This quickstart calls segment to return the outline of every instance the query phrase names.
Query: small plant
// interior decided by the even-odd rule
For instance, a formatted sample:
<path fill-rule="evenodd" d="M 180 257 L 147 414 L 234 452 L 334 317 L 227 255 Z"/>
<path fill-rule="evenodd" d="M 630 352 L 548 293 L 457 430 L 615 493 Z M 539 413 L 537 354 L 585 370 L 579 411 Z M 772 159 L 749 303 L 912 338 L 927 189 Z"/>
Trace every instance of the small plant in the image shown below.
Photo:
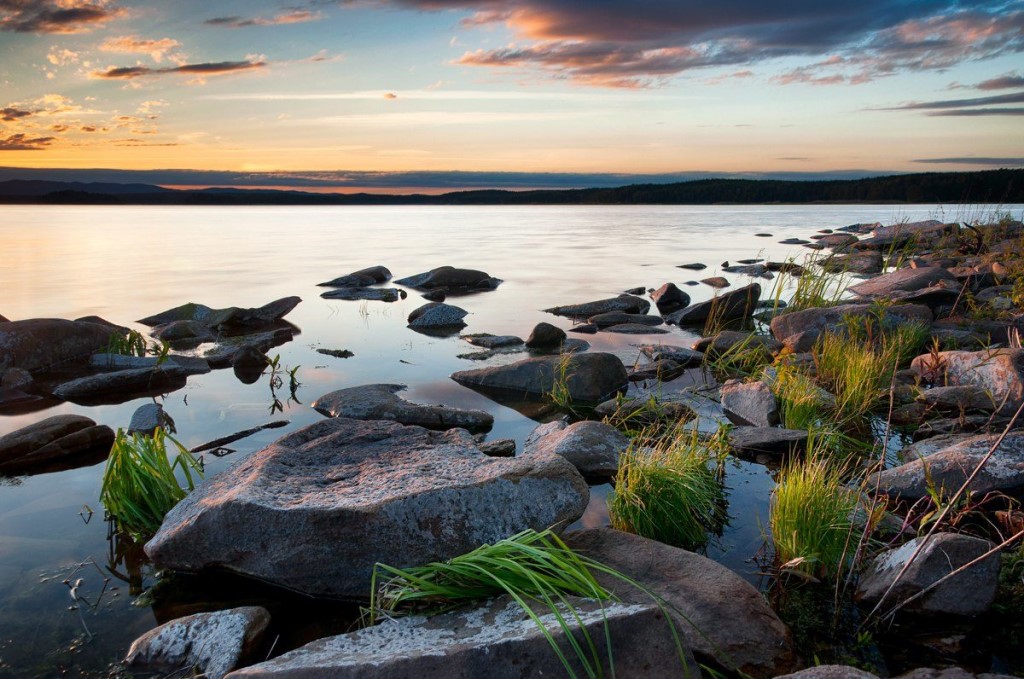
<path fill-rule="evenodd" d="M 403 569 L 377 563 L 372 577 L 370 606 L 366 612 L 369 624 L 375 624 L 380 618 L 412 613 L 432 615 L 484 598 L 509 595 L 541 630 L 570 677 L 577 677 L 572 663 L 539 616 L 548 610 L 553 614 L 577 660 L 588 677 L 595 678 L 603 675 L 601 654 L 582 624 L 582 643 L 573 635 L 570 621 L 581 622 L 580 614 L 567 597 L 574 596 L 606 601 L 617 598 L 598 582 L 594 573 L 609 575 L 650 594 L 642 585 L 600 563 L 576 554 L 550 530 L 539 532 L 528 530 L 511 537 L 479 548 L 445 562 L 435 562 L 419 567 Z M 670 616 L 666 615 L 682 662 L 686 668 L 678 633 Z M 606 622 L 605 637 L 609 665 L 614 676 L 610 639 Z M 651 594 L 656 603 L 664 610 L 664 602 Z M 539 605 L 541 614 L 534 610 Z"/>
<path fill-rule="evenodd" d="M 144 336 L 136 330 L 130 330 L 125 334 L 116 332 L 111 335 L 108 341 L 106 353 L 122 355 L 142 357 L 147 354 L 147 344 Z"/>
<path fill-rule="evenodd" d="M 552 388 L 547 394 L 553 403 L 559 408 L 563 410 L 572 410 L 573 405 L 571 391 L 568 383 L 571 376 L 569 369 L 572 358 L 572 353 L 565 353 L 560 356 L 554 371 Z"/>
<path fill-rule="evenodd" d="M 175 439 L 165 433 L 162 428 L 157 428 L 152 437 L 140 434 L 128 435 L 119 429 L 109 455 L 104 473 L 100 498 L 118 528 L 136 538 L 150 537 L 158 530 L 166 513 L 193 489 L 196 481 L 203 477 L 201 463 Z M 167 449 L 168 440 L 178 450 L 170 460 Z M 178 472 L 184 480 L 185 488 L 178 482 Z"/>
<path fill-rule="evenodd" d="M 727 520 L 724 492 L 718 473 L 708 463 L 721 461 L 714 448 L 701 441 L 699 431 L 678 429 L 674 435 L 651 439 L 639 436 L 620 457 L 614 493 L 607 502 L 612 527 L 687 549 L 696 549 L 707 544 L 709 532 L 719 532 Z"/>
<path fill-rule="evenodd" d="M 817 578 L 840 579 L 850 565 L 849 561 L 857 543 L 854 520 L 860 494 L 844 484 L 842 470 L 829 459 L 814 455 L 809 449 L 808 458 L 805 462 L 793 461 L 783 468 L 770 502 L 769 525 L 777 559 L 782 570 L 796 571 Z"/>
<path fill-rule="evenodd" d="M 724 351 L 718 352 L 711 347 L 705 352 L 703 359 L 704 367 L 720 380 L 737 377 L 747 377 L 759 372 L 763 367 L 771 363 L 774 357 L 769 349 L 760 341 L 758 335 L 751 334 L 742 340 L 733 344 Z"/>
<path fill-rule="evenodd" d="M 805 259 L 804 273 L 795 279 L 796 283 L 791 296 L 782 313 L 789 313 L 806 309 L 833 306 L 838 304 L 849 283 L 849 275 L 845 273 L 829 273 L 823 270 L 817 257 Z M 779 311 L 784 284 L 781 276 L 774 287 L 771 296 L 775 301 L 776 310 Z"/>

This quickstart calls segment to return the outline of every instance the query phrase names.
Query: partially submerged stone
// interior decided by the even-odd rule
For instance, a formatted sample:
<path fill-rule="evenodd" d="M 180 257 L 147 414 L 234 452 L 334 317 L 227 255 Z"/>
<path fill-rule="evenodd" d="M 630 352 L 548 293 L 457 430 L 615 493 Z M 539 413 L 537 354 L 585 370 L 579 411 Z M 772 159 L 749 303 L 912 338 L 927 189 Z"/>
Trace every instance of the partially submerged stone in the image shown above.
<path fill-rule="evenodd" d="M 659 326 L 663 324 L 664 320 L 662 317 L 648 314 L 634 314 L 622 312 L 607 312 L 609 313 L 598 314 L 589 318 L 587 322 L 601 328 L 605 328 L 626 323 Z"/>
<path fill-rule="evenodd" d="M 53 393 L 56 397 L 76 403 L 119 402 L 130 400 L 139 394 L 164 393 L 182 388 L 185 384 L 188 372 L 175 364 L 165 364 L 155 368 L 139 368 L 107 372 L 80 378 L 63 383 L 54 389 Z"/>
<path fill-rule="evenodd" d="M 553 307 L 543 311 L 556 315 L 578 318 L 589 318 L 599 314 L 611 312 L 622 312 L 636 314 L 646 314 L 650 308 L 650 301 L 631 295 L 620 295 L 620 296 L 591 302 Z"/>
<path fill-rule="evenodd" d="M 736 453 L 741 454 L 755 455 L 760 453 L 778 455 L 785 454 L 801 450 L 805 447 L 808 437 L 808 431 L 773 427 L 737 426 L 729 431 L 728 440 L 730 445 Z"/>
<path fill-rule="evenodd" d="M 407 297 L 407 293 L 403 290 L 395 288 L 344 287 L 341 287 L 325 292 L 320 295 L 324 299 L 380 301 L 388 303 L 392 303 Z"/>
<path fill-rule="evenodd" d="M 677 287 L 674 283 L 669 282 L 664 284 L 651 294 L 651 298 L 654 302 L 660 314 L 667 314 L 681 309 L 689 305 L 690 301 L 690 296 Z"/>
<path fill-rule="evenodd" d="M 538 619 L 531 618 L 520 604 L 506 597 L 484 601 L 480 605 L 430 617 L 416 616 L 395 618 L 358 631 L 319 640 L 271 660 L 231 673 L 229 679 L 365 679 L 369 677 L 451 679 L 525 679 L 566 676 L 566 670 L 551 644 L 553 640 L 577 677 L 587 675 L 555 613 L 542 605 L 530 605 Z M 613 674 L 606 645 L 610 638 L 615 676 L 625 679 L 680 677 L 701 678 L 701 672 L 689 649 L 676 643 L 670 624 L 654 603 L 632 604 L 568 597 L 575 613 L 564 603 L 559 605 L 559 614 L 588 658 L 591 649 L 580 627 L 584 627 L 600 661 L 602 677 Z"/>
<path fill-rule="evenodd" d="M 557 421 L 536 426 L 525 442 L 522 455 L 551 454 L 558 455 L 568 460 L 587 478 L 615 476 L 618 469 L 619 456 L 630 446 L 630 440 L 617 429 L 603 422 L 591 421 L 581 421 L 570 425 L 563 421 Z"/>
<path fill-rule="evenodd" d="M 113 430 L 104 425 L 98 425 L 90 418 L 78 415 L 68 414 L 53 416 L 32 424 L 0 437 L 0 474 L 28 473 L 55 461 L 85 456 L 91 459 L 95 457 L 105 458 L 115 438 Z"/>
<path fill-rule="evenodd" d="M 461 293 L 491 290 L 496 288 L 502 281 L 482 271 L 469 269 L 464 269 L 447 266 L 442 266 L 429 271 L 411 276 L 395 281 L 396 284 L 420 290 L 428 290 L 441 289 L 445 291 Z"/>
<path fill-rule="evenodd" d="M 371 384 L 337 390 L 320 397 L 311 405 L 315 410 L 329 417 L 339 417 L 362 420 L 385 420 L 407 425 L 415 425 L 441 430 L 459 427 L 472 431 L 485 431 L 490 429 L 494 421 L 493 415 L 479 410 L 467 410 L 439 405 L 423 405 L 410 402 L 398 396 L 398 392 L 406 389 L 406 384 Z"/>
<path fill-rule="evenodd" d="M 549 396 L 557 382 L 564 385 L 570 398 L 574 401 L 589 403 L 599 403 L 627 387 L 626 368 L 614 354 L 594 352 L 530 358 L 511 364 L 457 372 L 450 375 L 453 380 L 470 388 L 499 390 L 525 396 Z"/>
<path fill-rule="evenodd" d="M 666 323 L 680 325 L 703 323 L 710 319 L 714 319 L 722 322 L 742 319 L 750 317 L 754 312 L 760 299 L 761 289 L 760 285 L 755 283 L 717 296 L 708 301 L 696 304 L 665 317 Z"/>
<path fill-rule="evenodd" d="M 460 338 L 473 345 L 488 349 L 496 349 L 520 346 L 524 344 L 524 340 L 517 336 L 505 335 L 497 336 L 483 333 L 468 335 L 464 335 Z"/>
<path fill-rule="evenodd" d="M 254 652 L 260 648 L 270 622 L 270 613 L 258 605 L 214 612 L 194 614 L 168 622 L 151 630 L 132 643 L 124 662 L 131 669 L 168 672 L 195 671 L 208 679 L 222 679 L 232 670 L 254 659 Z"/>
<path fill-rule="evenodd" d="M 280 320 L 301 302 L 301 298 L 294 296 L 279 299 L 257 308 L 248 308 L 230 307 L 222 309 L 216 309 L 197 303 L 188 303 L 139 320 L 140 323 L 153 327 L 177 321 L 196 321 L 210 328 L 216 329 L 233 327 L 242 328 L 250 328 L 268 325 Z"/>
<path fill-rule="evenodd" d="M 692 367 L 700 365 L 703 361 L 703 353 L 689 348 L 672 345 L 644 345 L 640 347 L 641 353 L 652 361 L 667 360 L 673 361 L 683 367 Z"/>
<path fill-rule="evenodd" d="M 409 314 L 407 321 L 410 328 L 443 328 L 462 327 L 466 325 L 462 320 L 469 312 L 459 307 L 438 302 L 430 302 L 416 309 Z"/>
<path fill-rule="evenodd" d="M 444 560 L 530 528 L 539 529 L 570 523 L 582 515 L 590 495 L 585 481 L 568 461 L 558 456 L 495 458 L 484 456 L 464 429 L 440 432 L 388 422 L 327 419 L 288 435 L 200 485 L 169 513 L 157 534 L 144 548 L 157 567 L 193 572 L 219 567 L 312 595 L 367 598 L 374 564 L 380 561 L 401 568 Z"/>
<path fill-rule="evenodd" d="M 758 427 L 771 427 L 779 423 L 779 411 L 777 399 L 767 384 L 761 381 L 747 383 L 739 382 L 723 385 L 721 395 L 721 401 L 723 409 L 730 420 L 737 424 Z"/>
<path fill-rule="evenodd" d="M 634 323 L 622 323 L 603 328 L 601 331 L 616 334 L 647 335 L 664 334 L 669 334 L 669 330 L 648 324 Z"/>
<path fill-rule="evenodd" d="M 539 349 L 560 347 L 566 341 L 566 333 L 560 328 L 549 323 L 543 322 L 539 322 L 532 330 L 525 342 L 526 348 Z"/>
<path fill-rule="evenodd" d="M 92 354 L 105 348 L 117 331 L 104 324 L 56 319 L 28 319 L 0 323 L 0 373 L 12 367 L 22 368 L 32 374 L 45 372 L 64 365 L 87 361 Z"/>
<path fill-rule="evenodd" d="M 343 288 L 360 288 L 386 282 L 392 278 L 391 272 L 385 267 L 381 265 L 377 265 L 353 272 L 326 282 L 319 283 L 317 286 Z"/>
<path fill-rule="evenodd" d="M 147 403 L 136 409 L 131 418 L 127 431 L 129 435 L 137 433 L 152 436 L 156 428 L 161 428 L 173 433 L 176 429 L 173 420 L 164 410 L 163 405 L 156 403 Z"/>
<path fill-rule="evenodd" d="M 936 533 L 930 539 L 916 538 L 895 549 L 886 550 L 874 560 L 859 580 L 855 596 L 858 600 L 875 605 L 886 595 L 883 610 L 920 594 L 927 588 L 933 587 L 930 591 L 910 602 L 902 609 L 908 612 L 970 616 L 978 615 L 986 611 L 995 597 L 1000 567 L 1000 560 L 998 551 L 935 586 L 943 577 L 987 554 L 995 545 L 987 540 L 954 533 Z M 923 543 L 923 548 L 903 575 L 897 580 L 899 574 Z"/>

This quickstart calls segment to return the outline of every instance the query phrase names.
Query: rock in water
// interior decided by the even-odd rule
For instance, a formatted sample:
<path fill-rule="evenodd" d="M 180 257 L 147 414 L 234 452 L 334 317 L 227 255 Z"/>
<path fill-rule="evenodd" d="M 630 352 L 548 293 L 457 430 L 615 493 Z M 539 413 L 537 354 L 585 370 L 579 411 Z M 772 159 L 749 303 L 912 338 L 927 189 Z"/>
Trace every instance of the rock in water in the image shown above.
<path fill-rule="evenodd" d="M 525 342 L 526 348 L 552 348 L 561 346 L 566 339 L 566 334 L 561 328 L 545 322 L 541 322 L 536 325 Z"/>
<path fill-rule="evenodd" d="M 360 288 L 380 283 L 384 283 L 392 278 L 391 272 L 385 266 L 379 265 L 353 272 L 330 281 L 319 283 L 318 286 L 343 288 L 347 287 Z"/>
<path fill-rule="evenodd" d="M 466 325 L 462 319 L 469 313 L 465 310 L 455 306 L 437 302 L 431 302 L 420 307 L 411 312 L 407 320 L 410 328 L 431 328 L 462 327 Z"/>
<path fill-rule="evenodd" d="M 395 281 L 396 284 L 420 290 L 426 290 L 441 289 L 452 292 L 470 292 L 492 290 L 496 288 L 502 281 L 482 271 L 442 266 L 429 271 Z"/>
<path fill-rule="evenodd" d="M 674 283 L 668 282 L 663 285 L 650 296 L 655 303 L 660 314 L 665 314 L 675 312 L 689 305 L 690 301 L 690 296 L 678 288 Z"/>
<path fill-rule="evenodd" d="M 322 639 L 268 661 L 232 673 L 229 679 L 367 679 L 373 677 L 384 679 L 470 679 L 526 679 L 567 676 L 566 669 L 551 645 L 552 640 L 567 660 L 575 676 L 587 676 L 554 612 L 539 605 L 530 606 L 539 619 L 539 625 L 509 596 L 483 602 L 479 608 L 462 609 L 430 617 L 416 616 L 393 619 L 352 633 Z M 688 648 L 677 645 L 667 620 L 654 603 L 627 604 L 569 597 L 579 619 L 562 603 L 559 613 L 588 658 L 590 651 L 581 622 L 604 669 L 600 676 L 611 676 L 606 638 L 611 638 L 615 676 L 624 679 L 675 677 L 701 678 L 701 672 Z"/>
<path fill-rule="evenodd" d="M 771 331 L 775 338 L 797 353 L 811 351 L 821 334 L 840 330 L 849 319 L 859 319 L 869 317 L 875 314 L 877 309 L 869 304 L 844 304 L 831 307 L 811 308 L 777 315 L 771 319 Z M 933 315 L 927 306 L 912 304 L 899 304 L 884 308 L 881 319 L 884 328 L 891 328 L 902 324 L 919 323 L 926 326 L 930 325 Z"/>
<path fill-rule="evenodd" d="M 684 640 L 701 660 L 710 659 L 727 668 L 737 670 L 757 679 L 766 679 L 796 668 L 798 661 L 789 631 L 755 588 L 727 568 L 703 556 L 649 539 L 607 528 L 567 533 L 564 538 L 570 548 L 615 570 L 648 588 L 654 594 L 664 598 Z M 602 573 L 595 573 L 599 582 L 626 603 L 650 602 L 650 595 L 618 579 Z"/>
<path fill-rule="evenodd" d="M 96 323 L 72 321 L 61 319 L 30 319 L 18 321 L 0 323 L 0 374 L 12 367 L 20 368 L 32 373 L 40 373 L 64 364 L 87 360 L 92 354 L 105 348 L 116 331 L 108 326 Z"/>
<path fill-rule="evenodd" d="M 721 402 L 723 409 L 730 420 L 737 424 L 758 427 L 771 427 L 779 423 L 779 412 L 777 400 L 768 385 L 761 381 L 749 383 L 739 383 L 727 384 L 722 387 Z"/>
<path fill-rule="evenodd" d="M 681 325 L 703 323 L 710 318 L 722 321 L 738 320 L 752 315 L 760 298 L 761 290 L 760 285 L 755 283 L 715 297 L 708 301 L 692 305 L 670 315 L 665 318 L 667 323 Z"/>
<path fill-rule="evenodd" d="M 586 477 L 610 477 L 617 473 L 619 456 L 630 446 L 630 440 L 616 428 L 603 422 L 591 421 L 583 421 L 568 425 L 564 420 L 537 425 L 525 441 L 523 455 L 544 454 L 555 454 L 566 458 Z"/>
<path fill-rule="evenodd" d="M 546 309 L 543 311 L 556 315 L 578 318 L 588 318 L 595 315 L 611 312 L 622 312 L 634 314 L 646 314 L 650 308 L 650 302 L 642 298 L 630 295 L 621 295 L 617 297 L 578 304 L 559 306 Z"/>
<path fill-rule="evenodd" d="M 465 410 L 456 408 L 415 404 L 396 395 L 407 387 L 401 384 L 375 384 L 347 388 L 328 393 L 315 401 L 311 407 L 329 417 L 339 417 L 362 420 L 387 420 L 406 425 L 415 425 L 441 430 L 459 427 L 472 431 L 485 431 L 490 429 L 494 420 L 493 416 L 481 410 Z"/>
<path fill-rule="evenodd" d="M 114 433 L 109 427 L 97 424 L 89 418 L 78 415 L 67 414 L 50 417 L 0 437 L 0 473 L 20 473 L 63 458 L 98 453 L 105 456 L 114 441 Z"/>
<path fill-rule="evenodd" d="M 257 308 L 246 308 L 230 307 L 222 309 L 214 309 L 201 304 L 189 303 L 180 306 L 140 320 L 139 323 L 150 326 L 158 326 L 177 321 L 196 321 L 210 328 L 232 327 L 241 328 L 250 328 L 273 324 L 283 318 L 301 302 L 301 298 L 293 296 L 279 299 Z"/>
<path fill-rule="evenodd" d="M 550 394 L 557 382 L 563 381 L 572 400 L 587 403 L 598 403 L 627 388 L 628 382 L 626 370 L 620 359 L 612 354 L 596 352 L 531 358 L 507 365 L 455 372 L 450 376 L 453 380 L 468 387 L 486 390 L 491 389 L 517 395 L 538 397 Z"/>
<path fill-rule="evenodd" d="M 587 484 L 572 465 L 559 456 L 496 458 L 484 456 L 464 429 L 442 433 L 380 421 L 366 422 L 340 418 L 324 420 L 289 435 L 203 483 L 168 514 L 160 530 L 144 549 L 159 567 L 192 572 L 219 567 L 313 595 L 367 598 L 375 562 L 404 567 L 442 561 L 529 528 L 539 529 L 571 523 L 582 515 L 590 496 Z"/>
<path fill-rule="evenodd" d="M 252 659 L 253 653 L 261 644 L 270 621 L 270 613 L 258 605 L 220 611 L 190 615 L 158 626 L 137 639 L 132 645 L 125 659 L 125 664 L 134 669 L 158 670 L 166 672 L 197 671 L 208 679 L 221 679 L 233 669 Z"/>
<path fill-rule="evenodd" d="M 932 585 L 958 568 L 982 556 L 996 545 L 986 540 L 954 533 L 936 533 L 928 542 L 886 598 L 889 606 L 896 605 Z M 939 585 L 926 594 L 908 604 L 904 610 L 915 612 L 972 616 L 985 612 L 995 597 L 1000 567 L 999 553 L 997 552 Z M 916 538 L 898 548 L 885 551 L 877 557 L 859 581 L 856 594 L 857 599 L 873 604 L 878 603 L 924 538 Z"/>

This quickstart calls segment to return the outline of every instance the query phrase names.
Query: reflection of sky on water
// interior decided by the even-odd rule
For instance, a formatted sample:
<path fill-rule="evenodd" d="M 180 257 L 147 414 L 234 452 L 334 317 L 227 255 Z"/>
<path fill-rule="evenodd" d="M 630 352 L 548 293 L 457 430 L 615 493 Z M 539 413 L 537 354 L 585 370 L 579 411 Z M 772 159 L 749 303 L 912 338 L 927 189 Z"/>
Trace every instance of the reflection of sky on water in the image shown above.
<path fill-rule="evenodd" d="M 100 316 L 122 324 L 192 300 L 212 306 L 256 306 L 295 293 L 305 300 L 286 318 L 302 330 L 293 342 L 271 350 L 286 368 L 298 367 L 300 405 L 287 403 L 283 414 L 270 414 L 271 396 L 266 377 L 244 387 L 228 369 L 190 378 L 187 386 L 163 400 L 185 445 L 190 446 L 284 417 L 292 422 L 287 430 L 266 430 L 230 445 L 238 451 L 221 459 L 206 455 L 207 470 L 213 474 L 290 431 L 321 418 L 308 405 L 327 391 L 372 382 L 409 384 L 403 396 L 413 401 L 485 409 L 496 417 L 490 438 L 514 437 L 520 445 L 535 423 L 521 413 L 447 379 L 453 371 L 518 359 L 514 353 L 481 363 L 456 358 L 474 348 L 457 338 L 435 338 L 407 330 L 406 316 L 424 302 L 416 292 L 395 303 L 320 300 L 317 283 L 370 265 L 383 264 L 398 278 L 447 264 L 484 270 L 506 281 L 495 291 L 450 299 L 468 311 L 466 331 L 526 336 L 541 319 L 570 329 L 571 321 L 542 313 L 541 308 L 614 296 L 622 290 L 719 275 L 720 262 L 751 257 L 787 258 L 807 252 L 775 241 L 849 223 L 932 216 L 934 207 L 833 206 L 755 207 L 546 207 L 358 208 L 4 207 L 0 234 L 6 246 L 0 276 L 2 313 L 9 318 Z M 116 659 L 136 636 L 154 623 L 150 609 L 130 607 L 126 586 L 106 595 L 105 603 L 84 616 L 96 640 L 70 655 L 58 653 L 82 634 L 61 575 L 90 557 L 104 567 L 109 546 L 98 498 L 102 465 L 0 483 L 0 660 L 18 668 L 55 667 L 61 663 L 99 668 Z M 755 571 L 748 559 L 760 548 L 771 478 L 762 466 L 738 461 L 728 470 L 730 524 L 708 553 L 746 576 Z M 128 403 L 87 408 L 66 403 L 42 412 L 0 418 L 0 436 L 54 413 L 83 413 L 116 429 L 126 426 L 134 409 L 149 400 L 139 398 Z M 611 351 L 632 365 L 642 343 L 690 344 L 695 336 L 673 328 L 671 335 L 582 335 L 596 350 Z M 583 525 L 604 525 L 607 486 L 597 486 Z M 345 359 L 318 354 L 316 348 L 349 349 L 355 356 Z M 684 287 L 696 302 L 711 297 L 710 287 Z M 699 261 L 709 266 L 701 273 L 678 269 L 676 265 Z M 87 525 L 78 514 L 86 505 L 97 513 Z M 736 287 L 749 282 L 743 277 L 726 274 Z M 751 237 L 767 230 L 773 239 Z"/>

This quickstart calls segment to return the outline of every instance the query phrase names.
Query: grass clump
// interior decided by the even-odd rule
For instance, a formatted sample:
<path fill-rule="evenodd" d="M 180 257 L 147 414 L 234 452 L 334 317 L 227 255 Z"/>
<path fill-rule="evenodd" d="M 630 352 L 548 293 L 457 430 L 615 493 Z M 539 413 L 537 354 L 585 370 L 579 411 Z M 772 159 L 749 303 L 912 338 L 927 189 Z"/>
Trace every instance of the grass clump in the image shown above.
<path fill-rule="evenodd" d="M 175 439 L 165 433 L 162 428 L 157 428 L 152 437 L 137 433 L 130 436 L 119 429 L 109 455 L 103 477 L 100 499 L 119 528 L 135 538 L 151 537 L 158 530 L 166 513 L 194 488 L 196 480 L 203 477 L 201 463 Z M 177 449 L 172 462 L 167 451 L 167 440 Z M 184 480 L 185 488 L 179 483 L 178 472 Z"/>
<path fill-rule="evenodd" d="M 116 332 L 110 335 L 105 353 L 131 356 L 142 357 L 147 355 L 148 349 L 145 337 L 136 330 L 129 330 L 125 335 L 120 332 Z"/>
<path fill-rule="evenodd" d="M 769 524 L 776 555 L 782 570 L 798 571 L 816 578 L 837 579 L 848 569 L 856 543 L 854 518 L 859 499 L 858 492 L 845 485 L 841 468 L 829 459 L 809 453 L 807 461 L 792 461 L 781 470 L 778 484 L 771 497 L 769 512 Z"/>
<path fill-rule="evenodd" d="M 712 346 L 707 349 L 702 360 L 704 368 L 720 380 L 739 377 L 748 377 L 757 373 L 767 365 L 772 364 L 774 357 L 771 351 L 758 335 L 750 334 L 744 339 L 734 343 L 722 351 L 715 350 Z"/>
<path fill-rule="evenodd" d="M 603 677 L 603 660 L 596 644 L 587 631 L 577 610 L 566 597 L 573 596 L 608 601 L 618 599 L 597 581 L 594 572 L 609 575 L 649 593 L 642 585 L 604 565 L 575 553 L 551 530 L 541 531 L 527 530 L 512 537 L 479 548 L 445 562 L 436 562 L 418 567 L 403 569 L 377 563 L 372 577 L 370 606 L 367 612 L 369 624 L 374 624 L 382 618 L 411 613 L 438 614 L 484 598 L 507 595 L 516 602 L 540 629 L 570 677 L 577 677 L 570 655 L 581 665 L 587 677 Z M 571 649 L 571 655 L 564 652 L 535 610 L 538 604 L 542 613 L 553 613 Z M 612 675 L 614 670 L 608 627 L 605 622 L 605 646 Z M 671 627 L 681 661 L 685 662 L 677 630 L 667 614 L 666 619 Z M 573 620 L 579 625 L 582 642 L 572 632 Z M 659 607 L 664 603 L 652 594 Z"/>
<path fill-rule="evenodd" d="M 681 431 L 653 442 L 641 436 L 620 456 L 614 491 L 607 504 L 612 527 L 678 547 L 696 549 L 707 545 L 710 532 L 719 532 L 727 520 L 724 490 L 717 470 L 712 468 L 713 446 L 702 443 L 696 430 Z"/>

